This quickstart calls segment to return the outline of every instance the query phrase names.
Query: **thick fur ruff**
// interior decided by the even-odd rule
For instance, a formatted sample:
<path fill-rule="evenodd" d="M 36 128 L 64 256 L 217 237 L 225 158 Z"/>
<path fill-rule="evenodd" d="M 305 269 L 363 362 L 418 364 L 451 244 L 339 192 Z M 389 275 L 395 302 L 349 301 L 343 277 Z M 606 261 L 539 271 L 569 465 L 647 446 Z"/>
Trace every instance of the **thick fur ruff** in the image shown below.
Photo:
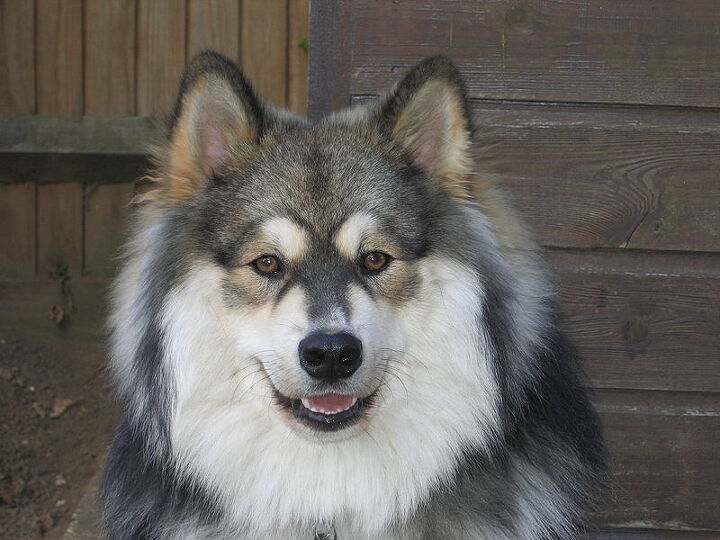
<path fill-rule="evenodd" d="M 575 353 L 560 329 L 553 290 L 530 234 L 482 165 L 460 76 L 448 59 L 433 57 L 419 64 L 378 104 L 342 111 L 314 125 L 261 102 L 234 63 L 214 53 L 203 53 L 193 60 L 184 76 L 165 146 L 159 155 L 154 188 L 139 200 L 132 234 L 113 293 L 111 371 L 124 412 L 104 478 L 105 530 L 110 539 L 308 539 L 331 532 L 341 539 L 542 539 L 574 537 L 604 475 L 604 452 L 598 421 L 581 384 Z M 350 333 L 362 342 L 362 363 L 350 377 L 321 382 L 301 366 L 301 340 L 313 332 Z M 305 407 L 305 398 L 329 394 L 355 396 L 357 415 L 326 430 Z M 379 269 L 362 267 L 367 254 L 382 253 L 386 265 Z"/>

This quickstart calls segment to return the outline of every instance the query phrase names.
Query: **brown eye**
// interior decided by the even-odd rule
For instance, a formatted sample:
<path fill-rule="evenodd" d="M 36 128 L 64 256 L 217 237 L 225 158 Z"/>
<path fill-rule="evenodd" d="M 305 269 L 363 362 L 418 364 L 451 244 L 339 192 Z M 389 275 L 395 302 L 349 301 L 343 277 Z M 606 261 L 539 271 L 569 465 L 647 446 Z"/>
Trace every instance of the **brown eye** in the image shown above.
<path fill-rule="evenodd" d="M 374 272 L 379 271 L 383 269 L 387 266 L 390 261 L 390 257 L 384 253 L 380 252 L 371 252 L 366 254 L 363 258 L 363 266 L 367 271 Z"/>
<path fill-rule="evenodd" d="M 270 255 L 264 255 L 253 261 L 252 264 L 257 271 L 263 274 L 275 274 L 279 273 L 281 269 L 281 265 L 280 261 L 276 256 Z"/>

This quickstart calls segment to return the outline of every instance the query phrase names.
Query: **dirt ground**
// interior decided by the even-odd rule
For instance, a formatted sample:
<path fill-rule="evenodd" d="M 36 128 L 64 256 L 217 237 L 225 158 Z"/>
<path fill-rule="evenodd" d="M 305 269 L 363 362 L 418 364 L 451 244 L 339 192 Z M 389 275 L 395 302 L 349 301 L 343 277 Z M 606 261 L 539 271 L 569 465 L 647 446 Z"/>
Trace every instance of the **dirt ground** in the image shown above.
<path fill-rule="evenodd" d="M 37 539 L 57 540 L 62 537 L 75 507 L 87 483 L 100 465 L 110 440 L 116 416 L 115 407 L 111 404 L 109 387 L 103 372 L 105 351 L 101 343 L 77 343 L 71 342 L 33 343 L 0 333 L 0 539 L 14 540 Z"/>

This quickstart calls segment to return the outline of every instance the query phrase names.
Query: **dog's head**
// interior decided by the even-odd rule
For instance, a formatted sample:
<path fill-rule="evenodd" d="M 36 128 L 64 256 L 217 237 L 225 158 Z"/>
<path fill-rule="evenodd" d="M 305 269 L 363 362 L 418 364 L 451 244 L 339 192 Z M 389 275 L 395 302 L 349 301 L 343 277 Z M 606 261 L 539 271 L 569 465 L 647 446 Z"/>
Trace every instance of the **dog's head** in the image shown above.
<path fill-rule="evenodd" d="M 170 357 L 177 363 L 179 407 L 207 407 L 215 399 L 228 405 L 254 399 L 300 432 L 319 437 L 321 432 L 358 433 L 383 404 L 422 397 L 409 395 L 408 382 L 422 370 L 429 391 L 454 393 L 446 405 L 453 408 L 463 390 L 477 394 L 477 379 L 487 375 L 475 359 L 482 348 L 477 327 L 481 283 L 475 257 L 489 239 L 477 231 L 484 227 L 483 216 L 472 203 L 475 167 L 471 149 L 472 127 L 460 78 L 450 61 L 437 56 L 419 64 L 382 102 L 344 111 L 313 125 L 262 102 L 234 64 L 215 53 L 203 53 L 193 60 L 184 76 L 172 122 L 169 142 L 161 160 L 156 188 L 145 195 L 148 217 L 175 252 L 172 266 L 177 277 L 163 310 Z M 454 379 L 453 389 L 443 388 L 441 377 Z M 443 407 L 443 399 L 435 395 L 432 407 Z"/>

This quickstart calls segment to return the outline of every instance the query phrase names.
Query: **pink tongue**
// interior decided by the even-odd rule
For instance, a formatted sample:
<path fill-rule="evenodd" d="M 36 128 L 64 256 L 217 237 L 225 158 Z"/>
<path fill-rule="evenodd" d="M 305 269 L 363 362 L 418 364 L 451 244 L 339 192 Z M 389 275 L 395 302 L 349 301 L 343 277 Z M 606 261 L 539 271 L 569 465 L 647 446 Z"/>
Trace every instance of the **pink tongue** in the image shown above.
<path fill-rule="evenodd" d="M 333 394 L 326 394 L 328 395 L 318 396 L 308 398 L 309 405 L 313 408 L 327 412 L 332 412 L 347 410 L 352 404 L 353 399 L 352 396 Z"/>

